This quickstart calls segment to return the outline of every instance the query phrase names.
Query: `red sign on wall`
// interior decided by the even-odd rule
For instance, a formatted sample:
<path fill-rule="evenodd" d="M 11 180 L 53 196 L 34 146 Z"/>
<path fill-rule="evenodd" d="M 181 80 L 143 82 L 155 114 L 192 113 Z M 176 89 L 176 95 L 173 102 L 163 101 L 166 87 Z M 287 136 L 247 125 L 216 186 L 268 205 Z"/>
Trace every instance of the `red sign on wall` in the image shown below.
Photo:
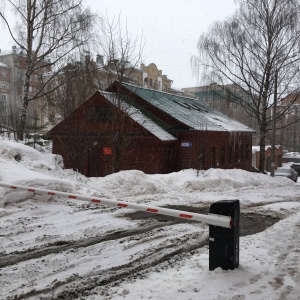
<path fill-rule="evenodd" d="M 106 155 L 112 155 L 112 149 L 109 147 L 103 147 L 103 154 Z"/>

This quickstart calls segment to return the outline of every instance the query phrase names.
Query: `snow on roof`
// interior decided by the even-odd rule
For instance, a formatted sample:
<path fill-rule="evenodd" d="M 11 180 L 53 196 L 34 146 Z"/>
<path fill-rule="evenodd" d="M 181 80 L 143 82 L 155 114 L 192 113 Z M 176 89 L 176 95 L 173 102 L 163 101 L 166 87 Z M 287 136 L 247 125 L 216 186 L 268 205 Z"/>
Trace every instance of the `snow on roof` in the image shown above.
<path fill-rule="evenodd" d="M 20 47 L 12 46 L 12 48 L 7 50 L 2 51 L 1 49 L 0 54 L 0 56 L 10 55 L 12 54 L 23 55 L 24 53 L 24 52 Z"/>
<path fill-rule="evenodd" d="M 122 103 L 121 107 L 122 109 L 128 116 L 129 117 L 140 125 L 158 138 L 162 141 L 168 141 L 177 140 L 174 136 L 169 133 L 157 124 L 147 117 L 139 110 L 134 107 L 129 105 L 128 103 L 123 100 L 122 99 Z M 117 95 L 113 93 L 103 92 L 99 92 L 107 99 L 112 103 L 115 104 L 117 100 Z"/>
<path fill-rule="evenodd" d="M 255 154 L 256 152 L 260 152 L 260 146 L 252 146 L 252 154 Z M 265 145 L 265 150 L 269 150 L 267 149 L 272 148 L 272 146 L 270 145 Z M 279 149 L 283 146 L 280 145 L 275 145 L 275 148 Z"/>
<path fill-rule="evenodd" d="M 6 64 L 2 62 L 0 62 L 0 67 L 3 67 L 8 68 L 10 67 Z"/>
<path fill-rule="evenodd" d="M 5 50 L 0 52 L 0 56 L 10 55 L 13 54 L 13 49 L 8 49 L 10 50 Z"/>
<path fill-rule="evenodd" d="M 252 146 L 252 154 L 255 154 L 256 152 L 260 152 L 260 146 Z"/>
<path fill-rule="evenodd" d="M 193 129 L 197 130 L 226 131 L 234 132 L 238 131 L 249 132 L 254 132 L 253 129 L 221 113 L 207 106 L 201 101 L 186 97 L 144 88 L 128 84 L 122 83 L 125 87 L 139 96 L 149 103 Z"/>

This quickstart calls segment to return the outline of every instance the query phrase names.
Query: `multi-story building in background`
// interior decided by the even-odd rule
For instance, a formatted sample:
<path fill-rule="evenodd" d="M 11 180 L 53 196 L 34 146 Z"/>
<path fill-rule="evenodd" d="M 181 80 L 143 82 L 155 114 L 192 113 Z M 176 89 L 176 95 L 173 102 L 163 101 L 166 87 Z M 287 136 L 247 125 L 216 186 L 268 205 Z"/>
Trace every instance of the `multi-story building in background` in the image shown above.
<path fill-rule="evenodd" d="M 19 117 L 21 106 L 22 108 L 24 93 L 24 81 L 26 69 L 26 57 L 23 51 L 14 46 L 13 46 L 11 50 L 5 51 L 0 51 L 0 124 L 4 124 L 13 128 L 15 128 Z M 31 102 L 28 107 L 28 121 L 30 125 L 41 126 L 45 124 L 45 117 L 44 100 L 41 98 Z M 45 68 L 41 67 L 31 76 L 30 81 L 29 95 L 30 97 L 35 94 L 37 88 L 41 82 L 43 74 L 50 71 L 49 68 Z"/>
<path fill-rule="evenodd" d="M 6 64 L 2 62 L 0 62 L 0 124 L 5 122 L 4 121 L 8 119 L 9 106 L 10 100 L 9 102 L 10 96 L 10 89 L 11 79 L 10 81 L 11 75 L 11 68 Z"/>
<path fill-rule="evenodd" d="M 57 83 L 65 81 L 53 96 L 48 98 L 54 97 L 49 104 L 49 121 L 52 125 L 57 123 L 71 113 L 94 93 L 95 91 L 100 90 L 104 91 L 115 81 L 123 82 L 150 89 L 172 93 L 178 93 L 171 86 L 173 81 L 167 78 L 167 76 L 162 74 L 162 71 L 158 69 L 156 65 L 152 63 L 147 66 L 141 64 L 139 68 L 130 62 L 120 59 L 110 59 L 105 62 L 103 56 L 98 54 L 94 60 L 88 52 L 81 56 L 79 61 L 70 62 L 66 67 L 62 69 L 58 78 Z"/>
<path fill-rule="evenodd" d="M 247 102 L 247 98 L 249 98 L 246 92 L 239 87 L 232 84 L 223 86 L 216 84 L 209 84 L 211 85 L 204 86 L 185 88 L 182 89 L 184 92 L 192 94 L 199 100 L 205 102 L 209 106 L 241 122 L 250 127 L 253 126 L 252 121 L 253 121 L 242 106 L 242 104 Z"/>
<path fill-rule="evenodd" d="M 130 62 L 128 62 L 121 64 L 118 59 L 111 60 L 104 64 L 103 56 L 97 55 L 96 62 L 99 67 L 99 77 L 98 81 L 99 88 L 105 89 L 115 80 L 120 81 L 121 76 L 122 81 L 127 83 L 131 83 L 138 86 L 160 91 L 168 92 L 173 93 L 176 91 L 171 88 L 173 81 L 166 76 L 168 75 L 163 75 L 162 71 L 157 68 L 156 64 L 151 63 L 147 66 L 142 63 L 139 68 L 132 66 Z"/>
<path fill-rule="evenodd" d="M 155 90 L 173 93 L 179 93 L 171 88 L 173 81 L 163 74 L 153 62 L 148 65 L 141 64 L 139 68 L 132 66 L 130 62 L 120 62 L 118 59 L 110 60 L 105 63 L 103 56 L 97 55 L 94 61 L 89 54 L 82 57 L 79 63 L 82 67 L 82 71 L 79 76 L 86 78 L 80 84 L 76 83 L 76 92 L 80 95 L 80 89 L 86 89 L 87 81 L 91 81 L 89 85 L 97 89 L 104 90 L 115 81 L 121 81 Z M 24 85 L 26 58 L 25 54 L 14 45 L 11 50 L 5 51 L 0 51 L 0 123 L 15 129 L 23 102 L 24 93 L 23 89 Z M 48 98 L 47 102 L 42 97 L 29 103 L 28 110 L 28 122 L 37 126 L 51 125 L 53 117 L 53 113 L 56 114 L 56 109 L 52 108 Z M 35 94 L 42 78 L 51 73 L 51 69 L 45 68 L 41 64 L 41 68 L 30 78 L 30 97 Z M 76 66 L 76 62 L 69 64 L 70 67 Z M 62 75 L 67 69 L 67 67 L 61 71 Z M 74 86 L 70 85 L 73 90 Z"/>
<path fill-rule="evenodd" d="M 245 90 L 238 86 L 233 84 L 227 85 L 222 86 L 215 83 L 205 86 L 191 87 L 181 89 L 184 93 L 193 95 L 200 101 L 202 101 L 209 106 L 238 121 L 254 129 L 257 133 L 253 135 L 253 144 L 258 144 L 259 142 L 258 127 L 256 119 L 248 114 L 244 107 L 249 100 L 249 96 Z"/>
<path fill-rule="evenodd" d="M 300 152 L 300 133 L 299 129 L 300 123 L 300 97 L 299 92 L 294 92 L 281 99 L 277 102 L 277 106 L 276 108 L 277 114 L 282 114 L 281 118 L 276 121 L 276 132 L 275 137 L 277 145 L 278 144 L 284 145 L 285 150 L 292 152 Z"/>
<path fill-rule="evenodd" d="M 173 81 L 167 78 L 167 75 L 163 75 L 161 70 L 159 70 L 155 64 L 153 63 L 152 63 L 147 66 L 143 64 L 141 64 L 140 68 L 139 77 L 142 77 L 143 86 L 147 88 L 153 89 L 166 92 L 172 92 L 172 90 L 171 86 L 173 82 Z"/>

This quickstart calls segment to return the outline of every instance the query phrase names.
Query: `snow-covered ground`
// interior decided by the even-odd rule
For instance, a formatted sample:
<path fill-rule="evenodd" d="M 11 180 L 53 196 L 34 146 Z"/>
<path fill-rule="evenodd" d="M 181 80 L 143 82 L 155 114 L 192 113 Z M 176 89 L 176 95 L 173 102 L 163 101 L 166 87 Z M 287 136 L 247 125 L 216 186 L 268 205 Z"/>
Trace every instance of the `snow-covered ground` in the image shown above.
<path fill-rule="evenodd" d="M 227 199 L 240 199 L 242 213 L 259 214 L 282 219 L 262 232 L 240 237 L 240 266 L 234 270 L 223 270 L 219 268 L 209 272 L 208 239 L 208 226 L 202 223 L 184 222 L 160 222 L 150 218 L 130 219 L 127 214 L 134 211 L 128 209 L 102 206 L 77 200 L 69 200 L 0 188 L 0 299 L 175 299 L 300 299 L 300 205 L 299 184 L 285 178 L 273 178 L 267 175 L 252 173 L 240 170 L 212 169 L 198 173 L 193 169 L 164 175 L 148 175 L 136 170 L 116 173 L 102 178 L 87 178 L 71 170 L 62 169 L 61 157 L 47 153 L 43 153 L 18 143 L 0 138 L 0 181 L 8 183 L 73 193 L 155 206 L 188 206 L 206 208 L 215 201 Z"/>

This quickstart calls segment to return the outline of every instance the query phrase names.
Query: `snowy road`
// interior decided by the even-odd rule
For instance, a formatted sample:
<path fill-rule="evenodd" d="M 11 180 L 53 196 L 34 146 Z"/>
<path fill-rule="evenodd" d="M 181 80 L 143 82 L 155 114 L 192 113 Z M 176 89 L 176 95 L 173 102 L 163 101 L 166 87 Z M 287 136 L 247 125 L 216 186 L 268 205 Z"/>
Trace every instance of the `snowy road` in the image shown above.
<path fill-rule="evenodd" d="M 86 233 L 82 237 L 75 240 L 64 240 L 62 235 L 56 236 L 44 234 L 46 232 L 51 232 L 51 214 L 48 221 L 44 226 L 40 225 L 41 218 L 37 216 L 32 219 L 17 215 L 13 218 L 9 217 L 11 221 L 6 228 L 1 226 L 1 238 L 4 239 L 14 235 L 14 240 L 20 245 L 17 251 L 0 254 L 1 280 L 2 290 L 6 291 L 1 297 L 20 299 L 26 299 L 32 296 L 52 298 L 72 296 L 73 291 L 83 293 L 99 285 L 107 284 L 150 267 L 167 260 L 173 256 L 199 248 L 207 242 L 207 229 L 205 225 L 193 223 L 189 224 L 171 224 L 149 220 L 144 225 L 142 221 L 136 224 L 132 223 L 130 227 L 125 229 L 119 228 L 98 234 L 97 229 L 93 227 L 85 229 Z M 35 233 L 35 241 L 41 244 L 37 246 L 26 245 L 26 241 L 22 240 L 22 236 L 27 235 L 29 231 Z M 11 278 L 19 285 L 11 286 Z M 10 232 L 9 228 L 19 228 Z M 76 214 L 72 220 L 76 220 Z M 5 223 L 5 216 L 2 221 Z M 22 289 L 22 294 L 18 293 Z M 52 295 L 48 295 L 50 290 Z M 77 213 L 81 215 L 82 211 Z"/>
<path fill-rule="evenodd" d="M 207 251 L 208 237 L 208 226 L 201 223 L 186 221 L 164 216 L 154 216 L 148 213 L 138 212 L 125 214 L 120 210 L 98 207 L 88 205 L 75 212 L 70 222 L 69 227 L 77 226 L 76 218 L 82 221 L 82 214 L 102 217 L 111 214 L 111 218 L 123 219 L 131 224 L 126 228 L 116 228 L 105 232 L 104 228 L 109 228 L 105 222 L 100 234 L 95 226 L 89 227 L 91 222 L 95 222 L 95 218 L 86 221 L 85 229 L 82 235 L 74 240 L 70 239 L 64 240 L 63 235 L 44 234 L 53 231 L 52 214 L 43 214 L 39 216 L 35 211 L 41 212 L 41 208 L 37 206 L 31 208 L 31 218 L 25 217 L 23 211 L 16 212 L 14 218 L 10 215 L 6 226 L 1 226 L 1 239 L 13 237 L 18 246 L 18 250 L 10 253 L 8 251 L 0 253 L 1 283 L 5 292 L 2 296 L 8 299 L 28 299 L 32 297 L 46 299 L 73 299 L 79 295 L 84 295 L 98 286 L 113 285 L 130 277 L 134 278 L 162 264 L 174 264 L 198 251 Z M 270 225 L 280 219 L 257 215 L 252 212 L 241 217 L 241 231 L 242 235 L 255 233 L 264 229 L 260 224 Z M 35 234 L 35 246 L 23 239 L 31 232 Z M 201 208 L 175 207 L 175 209 L 184 209 L 192 211 L 208 211 L 207 207 Z M 11 277 L 18 285 L 11 286 Z M 12 249 L 17 246 L 11 243 Z M 6 224 L 4 216 L 2 220 Z"/>

